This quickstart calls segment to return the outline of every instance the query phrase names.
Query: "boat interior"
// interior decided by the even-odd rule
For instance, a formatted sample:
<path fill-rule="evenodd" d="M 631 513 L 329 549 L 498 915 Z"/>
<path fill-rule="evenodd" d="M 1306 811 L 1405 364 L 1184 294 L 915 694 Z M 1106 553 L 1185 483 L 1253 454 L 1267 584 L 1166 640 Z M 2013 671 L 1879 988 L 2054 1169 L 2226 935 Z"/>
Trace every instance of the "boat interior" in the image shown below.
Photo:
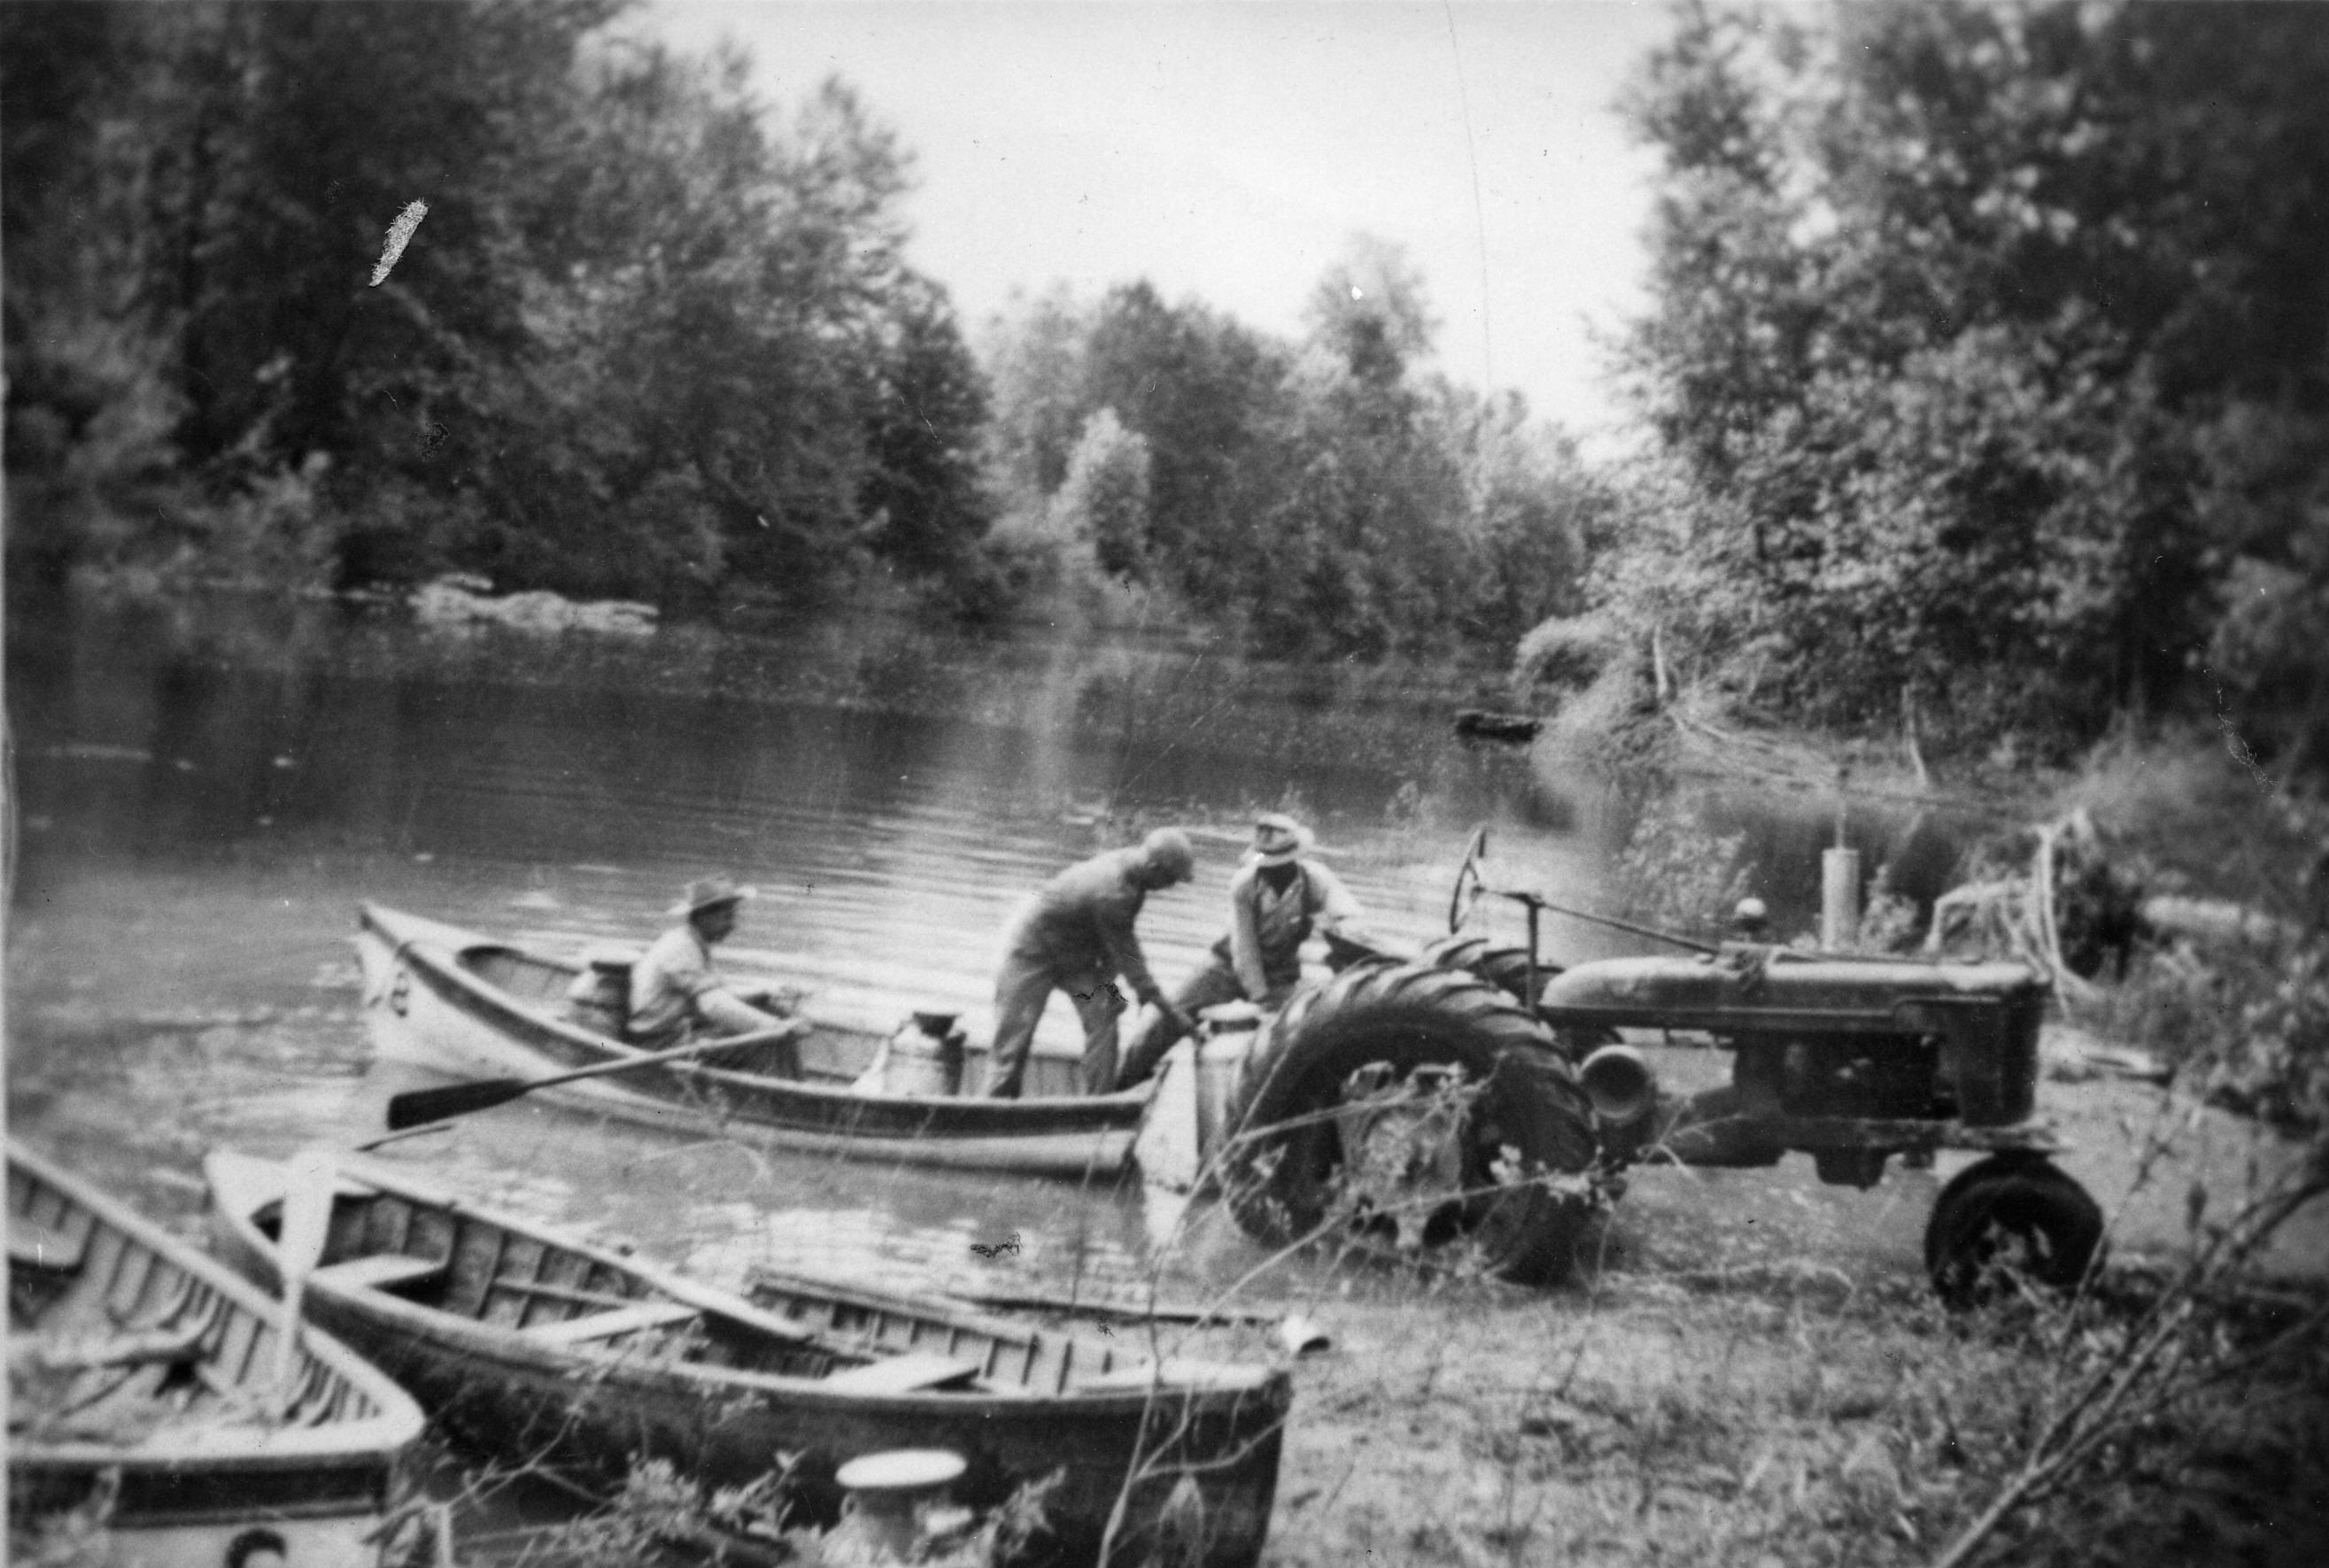
<path fill-rule="evenodd" d="M 316 1356 L 299 1355 L 288 1391 L 276 1381 L 278 1325 L 137 1237 L 110 1224 L 65 1191 L 11 1162 L 8 1185 L 9 1319 L 11 1376 L 8 1425 L 11 1443 L 98 1443 L 124 1448 L 184 1430 L 217 1441 L 225 1429 L 315 1425 L 377 1413 L 363 1391 Z"/>
<path fill-rule="evenodd" d="M 779 1293 L 730 1313 L 681 1300 L 619 1263 L 495 1221 L 457 1204 L 351 1184 L 336 1197 L 316 1281 L 344 1289 L 382 1291 L 425 1308 L 509 1330 L 546 1347 L 630 1358 L 646 1357 L 821 1381 L 829 1388 L 869 1394 L 937 1392 L 1046 1395 L 1126 1371 L 1128 1358 L 1064 1334 L 984 1324 L 805 1289 Z M 279 1225 L 280 1202 L 271 1201 L 253 1214 L 254 1224 L 272 1239 Z"/>
<path fill-rule="evenodd" d="M 813 1032 L 797 1039 L 706 1052 L 700 1059 L 703 1065 L 736 1072 L 835 1085 L 853 1084 L 875 1063 L 884 1038 L 881 1033 L 812 1018 Z M 599 1019 L 572 1009 L 569 994 L 582 968 L 506 945 L 482 943 L 461 949 L 455 958 L 461 969 L 523 1006 L 575 1026 L 607 1033 Z M 983 1045 L 965 1045 L 966 1082 L 976 1083 L 985 1052 Z"/>

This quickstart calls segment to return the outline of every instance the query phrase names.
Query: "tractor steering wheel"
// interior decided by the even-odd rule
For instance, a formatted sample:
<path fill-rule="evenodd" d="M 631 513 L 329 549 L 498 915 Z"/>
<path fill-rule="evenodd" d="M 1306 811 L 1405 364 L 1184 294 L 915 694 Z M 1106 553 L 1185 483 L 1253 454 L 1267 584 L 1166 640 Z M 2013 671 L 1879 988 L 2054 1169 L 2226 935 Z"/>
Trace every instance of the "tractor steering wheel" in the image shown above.
<path fill-rule="evenodd" d="M 1479 868 L 1487 848 L 1487 827 L 1483 825 L 1475 830 L 1470 838 L 1451 893 L 1448 915 L 1448 930 L 1452 935 L 1462 929 L 1486 887 Z"/>

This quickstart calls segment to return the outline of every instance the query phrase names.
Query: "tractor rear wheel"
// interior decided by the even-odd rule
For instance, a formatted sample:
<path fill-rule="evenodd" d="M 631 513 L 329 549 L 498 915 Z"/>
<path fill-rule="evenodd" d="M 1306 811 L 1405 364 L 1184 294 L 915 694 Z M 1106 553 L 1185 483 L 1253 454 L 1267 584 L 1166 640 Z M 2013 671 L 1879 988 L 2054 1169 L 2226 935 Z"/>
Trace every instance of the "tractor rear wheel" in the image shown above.
<path fill-rule="evenodd" d="M 1567 1274 L 1596 1204 L 1582 1186 L 1547 1179 L 1586 1172 L 1597 1157 L 1590 1113 L 1572 1066 L 1552 1049 L 1549 1034 L 1510 997 L 1467 973 L 1422 965 L 1368 965 L 1296 996 L 1245 1061 L 1231 1106 L 1222 1183 L 1234 1216 L 1248 1233 L 1274 1244 L 1290 1244 L 1343 1218 L 1356 1231 L 1392 1232 L 1402 1253 L 1469 1243 L 1494 1272 L 1527 1282 L 1549 1282 Z"/>
<path fill-rule="evenodd" d="M 1458 934 L 1437 940 L 1425 948 L 1423 961 L 1438 967 L 1471 973 L 1524 1002 L 1532 1003 L 1535 999 L 1527 993 L 1529 958 L 1527 948 L 1516 944 L 1498 943 L 1481 935 Z M 1536 989 L 1541 992 L 1545 981 L 1561 972 L 1558 966 L 1542 963 L 1536 965 Z"/>
<path fill-rule="evenodd" d="M 1436 966 L 1473 974 L 1531 1006 L 1542 996 L 1548 981 L 1562 972 L 1561 966 L 1540 962 L 1534 968 L 1534 996 L 1529 995 L 1529 954 L 1525 946 L 1498 943 L 1481 935 L 1458 934 L 1435 941 L 1424 949 L 1424 961 Z M 1555 1047 L 1573 1063 L 1581 1063 L 1585 1057 L 1604 1046 L 1622 1043 L 1622 1037 L 1613 1028 L 1587 1025 L 1555 1029 Z"/>

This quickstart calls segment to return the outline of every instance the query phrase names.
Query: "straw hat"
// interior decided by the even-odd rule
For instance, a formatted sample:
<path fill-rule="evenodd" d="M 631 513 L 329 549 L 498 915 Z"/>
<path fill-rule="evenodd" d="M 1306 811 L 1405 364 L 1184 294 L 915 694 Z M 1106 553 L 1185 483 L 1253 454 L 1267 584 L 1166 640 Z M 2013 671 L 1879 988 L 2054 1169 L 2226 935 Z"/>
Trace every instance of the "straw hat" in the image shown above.
<path fill-rule="evenodd" d="M 1263 812 L 1255 819 L 1253 853 L 1259 864 L 1280 865 L 1290 863 L 1315 841 L 1311 831 L 1292 817 L 1283 812 Z"/>
<path fill-rule="evenodd" d="M 671 915 L 691 917 L 710 908 L 758 897 L 757 888 L 750 886 L 740 886 L 726 876 L 711 876 L 688 882 L 681 902 L 667 911 Z"/>

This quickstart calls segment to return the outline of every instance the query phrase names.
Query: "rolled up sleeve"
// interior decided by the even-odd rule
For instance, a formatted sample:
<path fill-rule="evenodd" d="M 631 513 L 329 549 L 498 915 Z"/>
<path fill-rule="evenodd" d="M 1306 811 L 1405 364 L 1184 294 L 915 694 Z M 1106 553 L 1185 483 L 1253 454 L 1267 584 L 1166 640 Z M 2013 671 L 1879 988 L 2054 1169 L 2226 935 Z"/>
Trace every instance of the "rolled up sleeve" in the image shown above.
<path fill-rule="evenodd" d="M 1328 931 L 1360 918 L 1361 911 L 1358 903 L 1339 878 L 1322 863 L 1312 862 L 1305 866 L 1314 902 L 1314 918 L 1318 925 Z"/>
<path fill-rule="evenodd" d="M 1242 868 L 1232 878 L 1230 894 L 1231 915 L 1229 936 L 1232 968 L 1247 997 L 1259 1000 L 1270 990 L 1262 958 L 1254 892 L 1257 879 L 1252 866 Z"/>
<path fill-rule="evenodd" d="M 1154 1003 L 1161 1000 L 1161 990 L 1150 973 L 1136 932 L 1136 925 L 1145 897 L 1136 889 L 1127 896 L 1112 896 L 1093 905 L 1091 921 L 1112 972 L 1120 975 L 1137 999 Z"/>

